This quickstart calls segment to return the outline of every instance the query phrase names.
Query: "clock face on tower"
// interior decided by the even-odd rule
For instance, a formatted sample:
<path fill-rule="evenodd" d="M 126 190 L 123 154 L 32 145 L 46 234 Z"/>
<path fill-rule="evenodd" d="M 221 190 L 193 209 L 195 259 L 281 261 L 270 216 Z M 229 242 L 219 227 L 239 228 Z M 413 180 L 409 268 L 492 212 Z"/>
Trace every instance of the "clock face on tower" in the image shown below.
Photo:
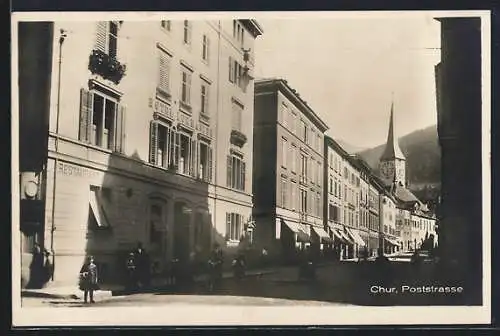
<path fill-rule="evenodd" d="M 381 164 L 381 166 L 380 171 L 383 178 L 392 180 L 394 177 L 394 166 L 389 162 L 385 162 Z"/>

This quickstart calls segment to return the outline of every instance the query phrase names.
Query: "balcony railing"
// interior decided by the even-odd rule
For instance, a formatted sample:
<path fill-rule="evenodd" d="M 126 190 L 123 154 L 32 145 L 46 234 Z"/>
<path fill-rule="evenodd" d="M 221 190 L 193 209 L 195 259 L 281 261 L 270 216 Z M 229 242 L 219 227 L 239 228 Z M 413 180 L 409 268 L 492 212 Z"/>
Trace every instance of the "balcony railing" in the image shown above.
<path fill-rule="evenodd" d="M 234 129 L 231 132 L 230 142 L 235 145 L 239 147 L 241 147 L 247 142 L 247 138 L 245 134 L 244 135 L 241 131 Z"/>
<path fill-rule="evenodd" d="M 97 50 L 93 50 L 89 57 L 89 64 L 88 68 L 92 74 L 97 74 L 103 77 L 104 79 L 109 80 L 116 84 L 120 84 L 119 83 L 125 75 L 126 70 L 126 66 L 120 63 L 116 58 L 112 57 L 100 50 L 95 49 Z"/>
<path fill-rule="evenodd" d="M 170 120 L 174 120 L 174 116 L 171 105 L 163 102 L 157 99 L 156 99 L 154 103 L 154 112 L 159 114 L 161 116 L 166 118 Z"/>
<path fill-rule="evenodd" d="M 211 127 L 206 125 L 202 123 L 198 123 L 197 126 L 197 130 L 204 136 L 208 138 L 212 138 L 212 129 Z"/>
<path fill-rule="evenodd" d="M 177 119 L 179 123 L 179 124 L 190 129 L 194 129 L 194 122 L 192 117 L 180 111 L 179 110 Z"/>

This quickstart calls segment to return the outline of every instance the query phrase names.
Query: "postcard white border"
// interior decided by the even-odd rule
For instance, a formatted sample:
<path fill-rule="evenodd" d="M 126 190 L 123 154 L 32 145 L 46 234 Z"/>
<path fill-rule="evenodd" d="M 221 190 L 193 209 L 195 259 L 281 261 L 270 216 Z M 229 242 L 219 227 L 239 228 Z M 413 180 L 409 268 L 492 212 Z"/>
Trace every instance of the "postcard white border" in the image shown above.
<path fill-rule="evenodd" d="M 491 106 L 491 88 L 490 11 L 420 11 L 324 12 L 106 12 L 20 12 L 12 13 L 12 57 L 11 62 L 12 74 L 12 144 L 18 144 L 17 39 L 17 22 L 22 21 L 87 21 L 101 19 L 116 19 L 132 21 L 161 20 L 161 18 L 182 19 L 188 17 L 192 19 L 250 18 L 263 19 L 303 19 L 364 18 L 388 17 L 394 15 L 410 17 L 425 14 L 434 17 L 482 17 L 482 68 L 483 92 L 482 118 L 483 136 L 482 143 L 483 203 L 483 306 L 473 307 L 448 306 L 444 307 L 427 306 L 423 307 L 388 307 L 334 306 L 308 307 L 304 306 L 286 307 L 215 306 L 189 305 L 172 305 L 142 308 L 41 308 L 22 308 L 20 294 L 20 267 L 19 202 L 12 202 L 12 236 L 13 326 L 122 326 L 141 325 L 148 326 L 189 325 L 195 326 L 246 325 L 357 325 L 372 324 L 380 325 L 395 324 L 413 325 L 424 324 L 491 324 L 491 230 L 490 226 L 491 200 L 491 176 L 490 146 L 491 138 L 490 116 Z M 12 145 L 12 199 L 17 201 L 19 194 L 18 155 L 18 145 Z"/>

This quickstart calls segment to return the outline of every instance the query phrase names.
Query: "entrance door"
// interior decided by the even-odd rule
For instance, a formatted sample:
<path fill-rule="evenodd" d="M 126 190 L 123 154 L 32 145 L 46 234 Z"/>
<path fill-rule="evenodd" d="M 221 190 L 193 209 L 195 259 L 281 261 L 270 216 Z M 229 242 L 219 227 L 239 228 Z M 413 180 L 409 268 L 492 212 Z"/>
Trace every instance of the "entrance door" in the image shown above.
<path fill-rule="evenodd" d="M 190 248 L 190 225 L 191 209 L 187 207 L 185 203 L 180 202 L 175 204 L 174 211 L 174 225 L 173 258 L 185 261 L 189 258 Z"/>

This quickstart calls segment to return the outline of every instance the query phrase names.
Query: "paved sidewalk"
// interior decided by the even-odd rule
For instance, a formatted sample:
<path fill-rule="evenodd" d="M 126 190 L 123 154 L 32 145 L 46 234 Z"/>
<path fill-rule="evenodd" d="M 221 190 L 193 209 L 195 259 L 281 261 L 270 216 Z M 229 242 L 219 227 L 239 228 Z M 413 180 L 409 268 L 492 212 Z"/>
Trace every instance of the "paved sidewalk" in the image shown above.
<path fill-rule="evenodd" d="M 21 293 L 21 298 L 29 298 L 52 299 L 57 299 L 70 300 L 83 299 L 83 292 L 76 286 L 62 286 L 54 285 L 39 289 L 23 289 Z M 113 296 L 111 291 L 119 289 L 122 287 L 115 286 L 113 288 L 106 286 L 105 289 L 95 291 L 93 296 L 97 299 L 101 299 Z"/>
<path fill-rule="evenodd" d="M 76 285 L 72 286 L 65 286 L 54 284 L 41 289 L 23 289 L 21 293 L 22 298 L 56 299 L 65 300 L 74 300 L 83 299 L 83 292 Z M 246 277 L 258 277 L 276 273 L 282 273 L 283 271 L 287 274 L 296 272 L 298 266 L 278 266 L 278 267 L 259 269 L 251 269 L 246 271 Z M 111 297 L 120 293 L 124 292 L 124 287 L 117 285 L 106 285 L 105 288 L 95 291 L 94 296 L 95 298 L 100 300 Z M 154 291 L 169 286 L 166 281 L 166 279 L 153 279 L 152 289 L 151 287 L 148 292 Z M 195 277 L 195 282 L 203 282 L 208 280 L 208 274 L 203 274 Z M 234 276 L 233 271 L 226 271 L 221 275 L 225 279 L 233 278 Z M 333 262 L 323 262 L 318 265 L 318 267 L 325 267 Z"/>

